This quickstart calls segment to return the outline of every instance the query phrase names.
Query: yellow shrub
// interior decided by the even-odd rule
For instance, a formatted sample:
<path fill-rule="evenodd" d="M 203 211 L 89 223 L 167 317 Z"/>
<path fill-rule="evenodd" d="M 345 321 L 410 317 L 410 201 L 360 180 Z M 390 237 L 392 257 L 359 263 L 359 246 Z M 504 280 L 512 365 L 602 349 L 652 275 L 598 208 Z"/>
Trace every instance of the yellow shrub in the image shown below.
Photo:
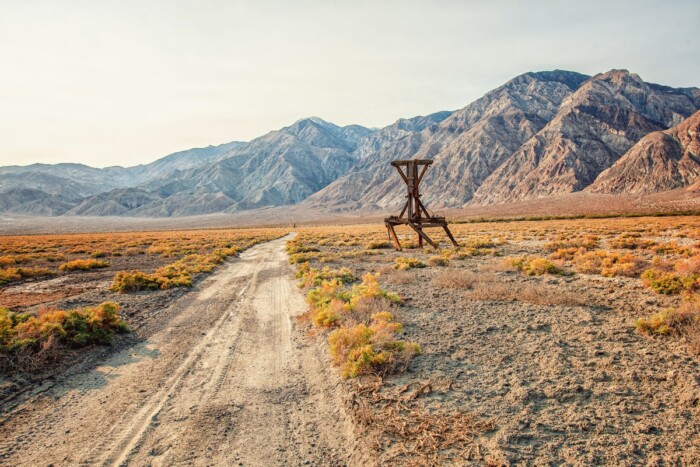
<path fill-rule="evenodd" d="M 36 267 L 34 268 L 14 268 L 0 269 L 0 286 L 10 282 L 15 282 L 27 278 L 52 276 L 56 274 L 55 272 L 47 268 Z"/>
<path fill-rule="evenodd" d="M 507 259 L 508 263 L 519 271 L 529 276 L 537 276 L 547 274 L 564 274 L 564 271 L 545 258 L 523 256 L 516 258 L 511 258 Z"/>
<path fill-rule="evenodd" d="M 424 262 L 412 257 L 410 258 L 400 257 L 395 259 L 395 263 L 393 268 L 397 270 L 404 270 L 412 268 L 423 268 L 427 266 Z"/>
<path fill-rule="evenodd" d="M 433 256 L 429 258 L 428 263 L 431 266 L 438 266 L 442 267 L 450 265 L 449 264 L 449 260 L 440 256 Z"/>
<path fill-rule="evenodd" d="M 29 360 L 35 360 L 46 354 L 48 350 L 56 346 L 81 347 L 95 343 L 110 343 L 114 332 L 128 332 L 127 324 L 118 317 L 119 305 L 113 302 L 104 302 L 97 306 L 67 311 L 55 309 L 49 309 L 41 310 L 35 317 L 28 314 L 19 314 L 0 308 L 0 354 L 7 357 L 21 352 L 25 354 L 34 354 L 38 356 Z M 11 365 L 12 359 L 6 358 L 2 360 L 4 365 Z"/>
<path fill-rule="evenodd" d="M 363 374 L 380 373 L 385 373 L 399 366 L 405 365 L 416 355 L 420 354 L 420 347 L 416 344 L 397 339 L 395 336 L 402 331 L 402 325 L 393 321 L 393 315 L 387 311 L 374 314 L 369 325 L 361 323 L 349 328 L 345 327 L 334 330 L 329 336 L 331 355 L 335 364 L 341 367 L 343 377 L 353 378 Z"/>
<path fill-rule="evenodd" d="M 87 270 L 96 269 L 109 267 L 110 263 L 107 261 L 94 259 L 78 259 L 62 264 L 58 269 L 62 271 Z"/>
<path fill-rule="evenodd" d="M 581 237 L 577 237 L 569 238 L 565 235 L 561 235 L 556 239 L 550 242 L 544 244 L 544 248 L 551 251 L 562 250 L 568 250 L 572 249 L 576 250 L 581 249 L 588 250 L 596 247 L 599 241 L 599 237 L 595 235 L 590 235 L 588 234 Z"/>
<path fill-rule="evenodd" d="M 699 282 L 700 278 L 697 274 L 687 275 L 681 275 L 670 272 L 651 269 L 644 272 L 641 277 L 644 286 L 648 287 L 659 294 L 670 295 L 678 294 L 682 292 L 696 290 L 700 286 Z"/>
<path fill-rule="evenodd" d="M 581 273 L 596 274 L 600 274 L 606 277 L 623 276 L 634 277 L 638 277 L 645 266 L 645 261 L 630 254 L 623 254 L 619 252 L 611 252 L 603 250 L 597 250 L 593 251 L 577 253 L 573 259 L 574 268 Z"/>

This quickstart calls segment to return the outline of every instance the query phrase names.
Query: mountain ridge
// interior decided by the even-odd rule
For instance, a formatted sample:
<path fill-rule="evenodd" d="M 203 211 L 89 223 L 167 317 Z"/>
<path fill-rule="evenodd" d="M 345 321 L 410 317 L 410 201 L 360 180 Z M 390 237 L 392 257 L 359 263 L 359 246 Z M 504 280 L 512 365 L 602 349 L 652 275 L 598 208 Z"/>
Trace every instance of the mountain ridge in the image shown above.
<path fill-rule="evenodd" d="M 632 72 L 617 69 L 591 76 L 564 70 L 528 72 L 513 78 L 461 109 L 402 119 L 380 129 L 358 125 L 339 126 L 318 117 L 306 117 L 247 142 L 235 142 L 177 152 L 146 165 L 97 169 L 79 164 L 43 165 L 0 167 L 0 212 L 52 215 L 169 217 L 216 213 L 234 213 L 251 209 L 298 204 L 303 208 L 336 211 L 349 211 L 365 208 L 389 210 L 404 200 L 400 182 L 389 162 L 396 159 L 429 158 L 435 162 L 424 178 L 427 205 L 437 208 L 499 204 L 579 192 L 625 193 L 627 189 L 646 193 L 689 186 L 697 181 L 693 136 L 681 150 L 670 141 L 679 136 L 669 129 L 682 127 L 700 111 L 700 88 L 675 88 L 647 82 Z M 640 145 L 653 149 L 653 156 L 643 157 Z"/>

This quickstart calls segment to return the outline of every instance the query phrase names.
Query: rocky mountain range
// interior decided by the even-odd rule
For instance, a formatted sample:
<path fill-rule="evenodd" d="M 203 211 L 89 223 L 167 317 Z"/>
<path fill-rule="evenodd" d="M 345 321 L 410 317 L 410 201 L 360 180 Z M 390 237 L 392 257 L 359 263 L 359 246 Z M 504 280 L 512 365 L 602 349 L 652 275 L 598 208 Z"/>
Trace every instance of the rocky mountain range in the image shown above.
<path fill-rule="evenodd" d="M 418 158 L 435 160 L 423 183 L 429 207 L 456 207 L 510 202 L 582 191 L 610 194 L 644 194 L 687 187 L 700 182 L 700 143 L 697 135 L 700 123 L 700 88 L 673 88 L 646 82 L 627 70 L 615 70 L 592 76 L 557 70 L 522 74 L 459 110 L 400 120 L 384 128 L 371 129 L 356 125 L 341 127 L 312 116 L 246 143 L 236 142 L 176 153 L 144 166 L 97 169 L 78 164 L 67 164 L 0 167 L 0 211 L 16 214 L 162 217 L 235 212 L 266 207 L 299 204 L 303 207 L 340 211 L 362 208 L 390 209 L 404 199 L 399 177 L 388 163 L 392 160 Z"/>

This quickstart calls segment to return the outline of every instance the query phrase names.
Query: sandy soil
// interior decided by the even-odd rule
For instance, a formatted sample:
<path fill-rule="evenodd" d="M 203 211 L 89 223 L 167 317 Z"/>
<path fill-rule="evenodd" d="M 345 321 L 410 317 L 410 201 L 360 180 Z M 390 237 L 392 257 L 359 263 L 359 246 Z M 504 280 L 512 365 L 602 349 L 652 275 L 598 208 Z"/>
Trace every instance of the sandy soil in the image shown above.
<path fill-rule="evenodd" d="M 386 250 L 380 255 L 340 261 L 341 265 L 350 267 L 358 276 L 366 272 L 385 271 L 380 280 L 384 288 L 399 293 L 406 303 L 396 311 L 399 320 L 405 324 L 405 338 L 420 344 L 424 353 L 413 361 L 407 373 L 385 379 L 385 386 L 399 387 L 412 382 L 445 379 L 452 382 L 451 391 L 424 398 L 425 406 L 433 410 L 458 409 L 470 411 L 494 423 L 495 429 L 475 440 L 483 449 L 482 461 L 511 465 L 700 465 L 700 363 L 681 342 L 647 338 L 634 331 L 635 319 L 671 306 L 674 300 L 651 293 L 637 278 L 610 278 L 588 275 L 527 277 L 516 272 L 491 270 L 502 260 L 486 256 L 451 262 L 450 267 L 431 267 L 395 273 L 386 267 L 398 256 L 410 256 L 425 260 L 434 252 L 413 250 L 398 253 Z M 544 302 L 551 300 L 553 304 L 532 304 L 521 298 L 503 302 L 470 298 L 468 289 L 444 289 L 435 284 L 438 276 L 449 271 L 473 271 L 478 281 L 496 285 L 508 284 L 518 292 L 530 287 L 548 287 Z M 501 254 L 514 255 L 536 251 L 525 243 L 505 245 Z M 575 291 L 570 304 L 556 304 L 560 296 Z"/>
<path fill-rule="evenodd" d="M 351 418 L 345 412 L 340 381 L 329 365 L 326 349 L 316 340 L 297 335 L 293 318 L 307 309 L 296 285 L 284 251 L 285 238 L 253 247 L 197 285 L 197 289 L 176 299 L 153 319 L 144 322 L 139 334 L 149 337 L 108 356 L 90 371 L 80 371 L 81 365 L 59 379 L 49 381 L 3 411 L 0 427 L 0 460 L 3 465 L 75 465 L 79 464 L 120 465 L 278 465 L 366 463 L 364 451 L 358 447 Z"/>

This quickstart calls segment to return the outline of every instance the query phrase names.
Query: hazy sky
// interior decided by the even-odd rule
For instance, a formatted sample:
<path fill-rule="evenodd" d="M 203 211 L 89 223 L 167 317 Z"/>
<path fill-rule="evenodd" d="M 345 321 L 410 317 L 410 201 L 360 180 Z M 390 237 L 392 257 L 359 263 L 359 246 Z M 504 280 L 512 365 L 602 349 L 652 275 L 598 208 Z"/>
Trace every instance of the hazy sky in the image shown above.
<path fill-rule="evenodd" d="M 66 1 L 0 0 L 0 165 L 72 161 L 97 166 L 142 164 L 177 150 L 252 138 L 307 116 L 318 116 L 338 124 L 387 125 L 399 118 L 462 107 L 522 72 L 560 68 L 591 74 L 624 67 L 650 81 L 675 86 L 700 86 L 700 1 L 467 1 L 242 1 L 114 0 Z"/>

